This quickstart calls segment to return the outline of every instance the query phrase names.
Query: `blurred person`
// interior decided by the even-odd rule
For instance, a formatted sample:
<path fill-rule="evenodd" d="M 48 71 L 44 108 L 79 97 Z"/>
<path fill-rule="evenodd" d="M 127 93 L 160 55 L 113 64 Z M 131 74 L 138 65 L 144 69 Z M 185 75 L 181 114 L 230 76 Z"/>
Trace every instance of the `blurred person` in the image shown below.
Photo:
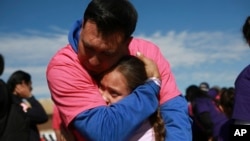
<path fill-rule="evenodd" d="M 0 76 L 1 76 L 4 70 L 4 66 L 5 66 L 4 62 L 4 58 L 2 54 L 0 54 Z"/>
<path fill-rule="evenodd" d="M 48 121 L 48 117 L 44 109 L 40 103 L 36 99 L 32 93 L 32 83 L 30 74 L 21 70 L 18 70 L 13 73 L 12 73 L 7 82 L 8 91 L 12 98 L 12 104 L 16 111 L 14 112 L 17 112 L 16 117 L 10 117 L 15 119 L 11 120 L 13 125 L 14 126 L 20 125 L 24 126 L 22 128 L 14 129 L 9 133 L 9 139 L 7 140 L 13 140 L 12 137 L 15 132 L 19 132 L 27 136 L 27 139 L 24 141 L 39 141 L 40 139 L 40 135 L 37 126 L 37 124 L 41 124 L 46 122 Z M 18 141 L 22 140 L 17 138 L 14 140 L 20 140 Z"/>
<path fill-rule="evenodd" d="M 147 75 L 144 67 L 144 63 L 140 60 L 137 58 L 133 56 L 124 56 L 115 66 L 115 67 L 110 70 L 103 75 L 100 81 L 99 89 L 104 99 L 110 107 L 114 105 L 111 105 L 117 102 L 120 101 L 127 96 L 140 85 L 147 83 Z M 133 135 L 129 140 L 132 141 L 143 141 L 147 140 L 152 141 L 164 141 L 165 137 L 166 130 L 159 110 L 157 110 L 154 114 L 150 116 L 148 120 L 145 120 L 139 128 L 135 131 Z M 154 77 L 155 83 L 159 86 L 155 87 L 155 91 L 159 92 L 160 86 L 160 80 Z"/>
<path fill-rule="evenodd" d="M 250 65 L 248 65 L 242 70 L 236 79 L 235 84 L 235 100 L 233 112 L 232 117 L 235 120 L 235 124 L 250 125 L 250 106 L 249 108 L 250 100 Z M 250 46 L 250 16 L 248 16 L 245 21 L 242 28 L 242 32 L 245 40 L 248 45 Z"/>
<path fill-rule="evenodd" d="M 231 119 L 234 105 L 235 90 L 236 89 L 232 87 L 226 88 L 224 87 L 221 93 L 220 100 L 220 108 L 223 113 L 225 113 L 225 115 L 230 119 L 227 122 L 222 125 L 220 133 L 218 139 L 218 141 L 228 141 L 230 140 L 230 136 L 231 132 L 230 130 L 233 124 L 234 124 L 234 120 L 232 118 Z"/>
<path fill-rule="evenodd" d="M 182 95 L 177 86 L 168 61 L 164 57 L 156 45 L 148 41 L 132 37 L 132 35 L 136 27 L 137 19 L 137 12 L 133 5 L 128 0 L 92 0 L 88 5 L 84 13 L 83 19 L 77 20 L 69 34 L 69 44 L 58 51 L 51 60 L 48 65 L 46 74 L 52 98 L 60 113 L 63 121 L 67 127 L 73 130 L 78 140 L 83 140 L 85 137 L 94 140 L 126 140 L 142 122 L 155 112 L 158 106 L 157 93 L 145 91 L 139 95 L 133 91 L 130 98 L 124 98 L 123 103 L 118 102 L 112 107 L 107 106 L 105 102 L 100 95 L 96 81 L 96 77 L 111 67 L 122 57 L 126 55 L 134 55 L 139 51 L 148 59 L 152 59 L 158 65 L 162 80 L 162 86 L 160 92 L 160 110 L 168 132 L 166 139 L 170 141 L 187 140 L 191 140 L 191 121 L 188 115 L 187 106 L 187 102 Z M 140 87 L 149 88 L 147 83 Z M 145 62 L 147 71 L 151 68 Z M 152 73 L 148 73 L 149 77 L 153 77 Z M 113 110 L 117 110 L 114 114 Z M 127 116 L 124 116 L 125 112 Z"/>
<path fill-rule="evenodd" d="M 189 105 L 188 104 L 189 110 L 189 115 L 192 119 L 193 120 L 192 129 L 192 141 L 207 141 L 209 137 L 208 136 L 204 130 L 205 130 L 201 124 L 200 124 L 198 120 L 195 116 L 194 110 L 193 107 L 194 103 L 195 105 L 194 101 L 197 94 L 198 96 L 201 91 L 200 87 L 199 87 L 195 85 L 191 85 L 187 87 L 186 90 L 185 96 L 187 100 Z"/>
<path fill-rule="evenodd" d="M 225 88 L 221 93 L 221 94 L 220 98 L 221 96 L 219 103 L 220 103 L 220 107 L 221 111 L 223 111 L 228 118 L 231 118 L 232 116 L 234 104 L 235 90 L 235 88 L 231 87 L 227 88 Z"/>
<path fill-rule="evenodd" d="M 210 87 L 210 85 L 206 82 L 201 82 L 199 86 L 199 88 L 207 94 L 207 96 L 209 96 L 218 107 L 219 105 L 219 88 L 215 86 L 216 87 Z"/>
<path fill-rule="evenodd" d="M 224 125 L 223 126 L 223 131 L 220 135 L 219 141 L 227 141 L 230 139 L 230 135 L 232 131 L 229 130 L 235 125 L 250 125 L 250 113 L 249 115 L 250 110 L 249 106 L 250 102 L 250 94 L 249 96 L 250 90 L 250 86 L 249 88 L 250 80 L 250 65 L 248 65 L 242 70 L 238 76 L 235 81 L 235 88 L 225 89 L 222 92 L 224 95 L 221 95 L 221 105 L 221 109 L 225 112 L 227 116 L 232 118 Z M 245 41 L 250 47 L 250 16 L 248 16 L 245 21 L 242 27 L 242 33 Z"/>
<path fill-rule="evenodd" d="M 218 101 L 220 100 L 220 97 L 222 88 L 221 88 L 218 86 L 213 86 L 212 89 L 213 89 L 218 92 L 215 94 L 215 100 Z"/>
<path fill-rule="evenodd" d="M 204 91 L 208 92 L 210 88 L 209 84 L 206 82 L 201 82 L 199 86 L 199 88 L 203 91 Z"/>
<path fill-rule="evenodd" d="M 4 80 L 0 78 L 0 108 L 1 106 L 0 111 L 0 141 L 4 133 L 6 126 L 8 115 L 8 114 L 10 107 L 10 97 L 7 91 L 7 87 L 5 82 Z M 0 76 L 1 76 L 4 70 L 4 58 L 2 54 L 0 54 Z"/>
<path fill-rule="evenodd" d="M 219 96 L 218 98 L 219 94 L 219 90 L 215 88 L 213 88 L 213 87 L 209 89 L 207 93 L 207 94 L 213 101 L 215 105 L 219 108 Z"/>
<path fill-rule="evenodd" d="M 199 133 L 199 129 L 205 133 L 206 136 L 208 140 L 211 140 L 216 141 L 218 138 L 222 125 L 228 121 L 228 119 L 225 115 L 225 114 L 221 112 L 214 101 L 211 96 L 208 95 L 208 92 L 205 91 L 199 88 L 199 87 L 195 85 L 192 85 L 186 89 L 187 93 L 192 93 L 192 97 L 191 101 L 193 112 L 194 123 L 197 125 L 198 131 Z"/>
<path fill-rule="evenodd" d="M 231 118 L 222 128 L 224 129 L 220 136 L 220 141 L 226 141 L 230 140 L 230 135 L 228 135 L 232 132 L 230 130 L 233 124 L 240 125 L 250 125 L 250 110 L 249 106 L 250 102 L 250 86 L 249 88 L 250 82 L 250 65 L 248 65 L 242 70 L 238 76 L 235 81 L 235 88 L 225 89 L 221 92 L 225 94 L 223 95 L 225 96 L 221 95 L 221 107 L 228 117 L 232 117 Z M 243 37 L 246 43 L 250 46 L 250 16 L 248 16 L 245 21 L 242 27 L 242 31 Z"/>

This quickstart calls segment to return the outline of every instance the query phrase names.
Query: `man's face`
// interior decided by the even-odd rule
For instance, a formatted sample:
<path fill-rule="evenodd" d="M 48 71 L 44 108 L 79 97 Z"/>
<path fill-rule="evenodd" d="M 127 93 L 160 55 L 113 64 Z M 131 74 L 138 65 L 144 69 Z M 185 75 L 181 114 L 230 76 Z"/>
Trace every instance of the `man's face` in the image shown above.
<path fill-rule="evenodd" d="M 80 38 L 78 48 L 78 57 L 81 63 L 91 75 L 97 75 L 103 72 L 108 69 L 113 65 L 123 56 L 127 54 L 128 54 L 128 44 L 124 40 L 123 34 L 119 33 L 119 32 L 103 37 L 101 33 L 99 33 L 96 24 L 90 21 L 87 21 L 82 29 L 81 33 L 80 34 Z"/>

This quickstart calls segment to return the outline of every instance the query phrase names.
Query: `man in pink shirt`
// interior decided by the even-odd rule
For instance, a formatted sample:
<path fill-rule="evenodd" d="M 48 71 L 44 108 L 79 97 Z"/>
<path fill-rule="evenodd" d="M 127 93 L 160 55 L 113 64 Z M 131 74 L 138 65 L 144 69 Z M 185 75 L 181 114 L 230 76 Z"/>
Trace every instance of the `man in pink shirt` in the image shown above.
<path fill-rule="evenodd" d="M 188 115 L 187 102 L 178 89 L 168 61 L 162 55 L 158 47 L 150 42 L 140 39 L 135 38 L 131 36 L 135 29 L 137 20 L 137 13 L 132 4 L 126 0 L 92 0 L 85 11 L 83 19 L 76 22 L 69 34 L 69 44 L 59 50 L 51 60 L 47 69 L 47 79 L 52 98 L 60 111 L 63 123 L 77 131 L 76 133 L 79 138 L 85 138 L 91 140 L 124 140 L 128 139 L 140 124 L 154 112 L 158 106 L 158 100 L 157 98 L 158 92 L 153 81 L 140 86 L 127 97 L 111 106 L 107 106 L 99 92 L 97 83 L 98 77 L 101 73 L 113 66 L 122 56 L 129 54 L 134 55 L 140 51 L 146 58 L 142 60 L 153 60 L 158 66 L 161 76 L 162 85 L 160 91 L 160 105 L 161 111 L 167 130 L 167 135 L 166 140 L 171 141 L 188 141 L 192 139 L 191 126 L 191 121 Z M 149 72 L 149 77 L 154 77 L 154 74 Z M 150 69 L 150 65 L 146 68 Z"/>

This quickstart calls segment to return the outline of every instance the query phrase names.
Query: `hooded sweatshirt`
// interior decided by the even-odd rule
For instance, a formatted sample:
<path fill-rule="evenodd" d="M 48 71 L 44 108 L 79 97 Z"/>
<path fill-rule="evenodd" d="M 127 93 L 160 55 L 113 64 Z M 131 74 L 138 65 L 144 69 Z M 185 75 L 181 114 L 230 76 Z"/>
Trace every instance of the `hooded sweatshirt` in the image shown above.
<path fill-rule="evenodd" d="M 139 126 L 139 125 L 153 113 L 158 105 L 158 101 L 155 95 L 159 94 L 159 87 L 153 82 L 149 82 L 144 85 L 140 86 L 127 97 L 120 101 L 108 107 L 102 98 L 98 90 L 98 86 L 80 63 L 77 57 L 79 35 L 81 28 L 82 20 L 78 20 L 73 26 L 73 28 L 68 34 L 69 44 L 57 52 L 51 60 L 47 69 L 47 75 L 48 85 L 51 92 L 52 98 L 60 111 L 63 122 L 68 126 L 72 124 L 82 136 L 89 140 L 105 140 L 109 141 L 116 140 L 127 140 L 131 135 Z M 156 62 L 161 73 L 162 83 L 160 91 L 160 101 L 163 117 L 168 129 L 168 140 L 187 140 L 191 139 L 191 126 L 187 111 L 187 103 L 178 89 L 173 75 L 170 69 L 170 65 L 160 52 L 159 48 L 155 45 L 145 40 L 133 38 L 128 46 L 131 55 L 135 55 L 137 51 L 139 51 Z"/>

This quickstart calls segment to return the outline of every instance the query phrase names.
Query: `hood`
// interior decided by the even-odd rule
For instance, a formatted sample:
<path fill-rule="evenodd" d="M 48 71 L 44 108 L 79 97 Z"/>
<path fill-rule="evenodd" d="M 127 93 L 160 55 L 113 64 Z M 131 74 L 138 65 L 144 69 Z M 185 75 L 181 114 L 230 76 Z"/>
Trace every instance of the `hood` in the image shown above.
<path fill-rule="evenodd" d="M 78 51 L 78 44 L 80 33 L 80 32 L 82 25 L 82 19 L 80 19 L 76 21 L 73 25 L 70 31 L 69 30 L 68 39 L 69 43 L 72 47 L 75 52 L 77 53 Z"/>

